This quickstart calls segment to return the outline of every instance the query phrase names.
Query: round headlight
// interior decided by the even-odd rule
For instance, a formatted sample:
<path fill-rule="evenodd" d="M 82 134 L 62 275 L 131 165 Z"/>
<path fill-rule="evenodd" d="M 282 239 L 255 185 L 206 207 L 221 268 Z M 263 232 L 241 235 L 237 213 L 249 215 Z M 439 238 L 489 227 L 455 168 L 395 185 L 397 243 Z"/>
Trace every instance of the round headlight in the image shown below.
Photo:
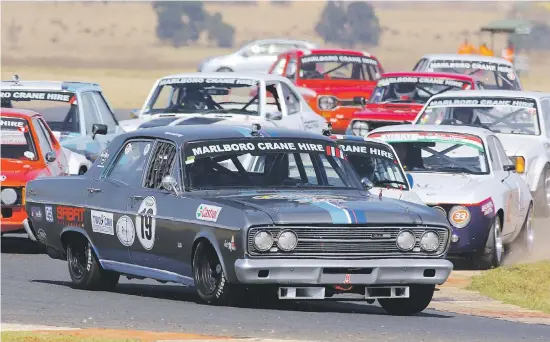
<path fill-rule="evenodd" d="M 272 236 L 269 232 L 265 231 L 258 231 L 254 237 L 254 245 L 256 249 L 263 252 L 269 250 L 272 246 L 274 241 Z"/>
<path fill-rule="evenodd" d="M 3 189 L 0 194 L 1 198 L 1 202 L 7 205 L 11 205 L 14 204 L 17 200 L 17 194 L 15 190 L 10 188 L 5 188 L 7 189 Z"/>
<path fill-rule="evenodd" d="M 468 208 L 464 206 L 453 206 L 449 212 L 448 217 L 449 222 L 455 227 L 458 228 L 463 228 L 467 226 L 470 222 L 471 218 L 471 216 Z"/>
<path fill-rule="evenodd" d="M 432 252 L 437 250 L 439 246 L 439 236 L 436 232 L 430 231 L 426 231 L 422 236 L 420 242 L 420 247 L 424 250 L 428 252 Z"/>
<path fill-rule="evenodd" d="M 293 231 L 287 230 L 280 233 L 278 238 L 277 245 L 281 250 L 285 251 L 289 251 L 293 250 L 296 247 L 298 240 L 297 236 Z"/>
<path fill-rule="evenodd" d="M 318 101 L 319 108 L 322 110 L 330 110 L 334 109 L 337 105 L 337 99 L 331 96 L 321 96 Z"/>
<path fill-rule="evenodd" d="M 416 239 L 413 233 L 409 231 L 401 231 L 397 236 L 397 247 L 402 250 L 404 251 L 408 251 L 414 248 L 416 241 Z"/>
<path fill-rule="evenodd" d="M 445 209 L 440 206 L 436 206 L 432 207 L 432 208 L 442 213 L 442 214 L 446 219 L 447 217 L 447 213 Z"/>
<path fill-rule="evenodd" d="M 354 121 L 351 125 L 351 127 L 353 135 L 365 137 L 368 133 L 369 131 L 369 125 L 367 122 L 363 121 Z"/>

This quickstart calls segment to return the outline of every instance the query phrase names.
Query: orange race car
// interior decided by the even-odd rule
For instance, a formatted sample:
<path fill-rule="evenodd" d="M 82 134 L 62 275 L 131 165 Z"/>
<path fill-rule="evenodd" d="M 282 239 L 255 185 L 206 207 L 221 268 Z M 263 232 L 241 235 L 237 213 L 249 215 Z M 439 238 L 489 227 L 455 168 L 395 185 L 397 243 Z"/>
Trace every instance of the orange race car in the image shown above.
<path fill-rule="evenodd" d="M 36 112 L 20 109 L 11 109 L 1 108 L 0 113 L 0 134 L 1 146 L 0 187 L 1 215 L 0 219 L 1 233 L 23 231 L 23 221 L 28 217 L 24 206 L 25 200 L 25 188 L 27 181 L 40 177 L 68 175 L 68 162 L 61 146 L 40 114 Z M 46 209 L 46 213 L 39 210 L 29 213 L 36 220 L 44 220 L 49 221 L 53 219 L 53 212 Z"/>

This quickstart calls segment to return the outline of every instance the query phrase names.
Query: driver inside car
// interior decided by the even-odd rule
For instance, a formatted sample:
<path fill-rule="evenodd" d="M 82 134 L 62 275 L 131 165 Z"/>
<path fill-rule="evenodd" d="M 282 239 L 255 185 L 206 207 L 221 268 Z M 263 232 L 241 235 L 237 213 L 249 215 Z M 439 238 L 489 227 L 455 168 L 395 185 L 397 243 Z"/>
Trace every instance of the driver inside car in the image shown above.
<path fill-rule="evenodd" d="M 301 65 L 301 77 L 305 79 L 308 79 L 323 78 L 322 74 L 316 70 L 316 63 L 306 63 Z"/>
<path fill-rule="evenodd" d="M 362 177 L 367 177 L 371 182 L 376 183 L 378 180 L 376 176 L 374 167 L 373 162 L 370 158 L 365 157 L 356 155 L 348 155 L 347 157 L 349 161 L 353 166 L 361 178 Z"/>
<path fill-rule="evenodd" d="M 413 83 L 399 83 L 394 85 L 394 92 L 396 96 L 396 100 L 413 101 L 417 93 L 416 85 Z"/>

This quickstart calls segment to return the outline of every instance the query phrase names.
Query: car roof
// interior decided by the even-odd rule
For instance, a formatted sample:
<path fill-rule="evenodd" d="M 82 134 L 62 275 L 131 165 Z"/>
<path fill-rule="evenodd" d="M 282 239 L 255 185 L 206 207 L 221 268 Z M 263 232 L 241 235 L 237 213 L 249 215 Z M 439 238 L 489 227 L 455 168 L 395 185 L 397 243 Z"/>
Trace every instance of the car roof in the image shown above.
<path fill-rule="evenodd" d="M 465 97 L 497 97 L 512 98 L 516 97 L 521 98 L 529 98 L 538 99 L 550 97 L 550 93 L 538 92 L 531 91 L 495 90 L 458 90 L 451 93 L 444 93 L 435 95 L 429 100 L 431 101 L 434 99 L 444 97 L 456 97 L 460 98 Z"/>
<path fill-rule="evenodd" d="M 191 125 L 169 126 L 163 126 L 141 129 L 121 134 L 129 138 L 147 137 L 173 140 L 179 144 L 183 144 L 188 142 L 215 139 L 234 139 L 249 138 L 253 139 L 259 137 L 251 135 L 252 130 L 252 126 L 232 125 L 227 125 Z M 316 133 L 280 128 L 267 127 L 262 129 L 258 132 L 261 134 L 260 138 L 300 138 L 322 140 L 334 142 L 334 140 L 320 134 Z"/>
<path fill-rule="evenodd" d="M 475 79 L 471 76 L 462 74 L 450 73 L 429 72 L 409 71 L 405 71 L 403 72 L 388 72 L 381 75 L 381 78 L 392 77 L 405 77 L 410 76 L 423 77 L 446 78 L 450 78 L 458 80 L 471 81 L 472 83 Z"/>
<path fill-rule="evenodd" d="M 53 91 L 75 91 L 80 88 L 90 87 L 99 90 L 101 89 L 99 84 L 90 82 L 64 81 L 27 80 L 11 81 L 4 80 L 0 82 L 2 90 L 16 90 L 21 89 L 30 90 Z"/>
<path fill-rule="evenodd" d="M 425 59 L 424 58 L 432 60 L 436 59 L 441 60 L 455 60 L 474 61 L 492 63 L 505 64 L 513 67 L 512 63 L 505 59 L 500 57 L 486 56 L 480 55 L 458 54 L 445 54 L 441 53 L 439 54 L 428 54 L 424 55 L 421 59 Z"/>
<path fill-rule="evenodd" d="M 193 72 L 189 73 L 174 74 L 161 77 L 159 80 L 171 78 L 203 78 L 236 79 L 252 79 L 266 81 L 274 81 L 289 80 L 282 76 L 278 75 L 259 72 L 198 72 Z"/>
<path fill-rule="evenodd" d="M 392 125 L 380 127 L 373 130 L 369 134 L 373 133 L 388 132 L 401 132 L 418 131 L 452 133 L 465 134 L 469 134 L 478 136 L 483 138 L 489 135 L 494 135 L 494 132 L 484 128 L 480 127 L 469 126 L 463 125 L 430 125 L 406 124 L 401 125 Z"/>
<path fill-rule="evenodd" d="M 4 116 L 17 117 L 28 119 L 30 119 L 36 116 L 41 116 L 41 114 L 37 112 L 31 110 L 15 108 L 6 108 L 2 107 L 0 110 L 0 115 Z"/>

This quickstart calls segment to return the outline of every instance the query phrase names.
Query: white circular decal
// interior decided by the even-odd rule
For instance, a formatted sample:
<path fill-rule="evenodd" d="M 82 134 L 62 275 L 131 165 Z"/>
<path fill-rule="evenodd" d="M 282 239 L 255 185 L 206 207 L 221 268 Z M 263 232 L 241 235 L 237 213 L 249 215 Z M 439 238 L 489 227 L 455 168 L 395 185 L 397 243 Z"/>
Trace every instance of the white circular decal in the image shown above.
<path fill-rule="evenodd" d="M 150 150 L 151 144 L 147 144 L 144 149 L 143 154 L 144 156 L 147 155 Z"/>
<path fill-rule="evenodd" d="M 143 247 L 147 250 L 151 250 L 154 246 L 155 238 L 156 220 L 154 216 L 157 214 L 157 210 L 156 201 L 154 197 L 148 195 L 141 203 L 136 216 L 135 223 L 135 227 L 137 236 L 139 240 Z"/>
<path fill-rule="evenodd" d="M 129 216 L 125 215 L 119 218 L 116 224 L 116 230 L 117 236 L 122 245 L 129 247 L 134 244 L 135 238 L 135 228 L 134 224 L 132 220 Z"/>
<path fill-rule="evenodd" d="M 127 154 L 129 154 L 131 152 L 132 148 L 132 144 L 130 142 L 125 148 L 125 149 L 124 153 Z"/>
<path fill-rule="evenodd" d="M 35 158 L 35 154 L 33 152 L 29 151 L 25 151 L 24 154 L 25 157 L 29 159 L 31 159 Z"/>

